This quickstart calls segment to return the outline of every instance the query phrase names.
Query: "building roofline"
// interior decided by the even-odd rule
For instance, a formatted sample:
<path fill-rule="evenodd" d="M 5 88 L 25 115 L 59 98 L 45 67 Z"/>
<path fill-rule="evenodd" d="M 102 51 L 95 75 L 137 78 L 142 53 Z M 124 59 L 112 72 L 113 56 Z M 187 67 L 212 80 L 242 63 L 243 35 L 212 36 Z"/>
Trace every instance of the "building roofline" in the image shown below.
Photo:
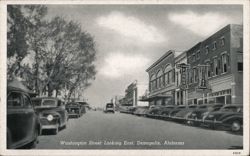
<path fill-rule="evenodd" d="M 176 53 L 175 52 L 174 50 L 170 50 L 168 51 L 156 61 L 148 68 L 146 69 L 146 73 L 147 72 L 154 67 L 165 58 L 172 54 Z"/>

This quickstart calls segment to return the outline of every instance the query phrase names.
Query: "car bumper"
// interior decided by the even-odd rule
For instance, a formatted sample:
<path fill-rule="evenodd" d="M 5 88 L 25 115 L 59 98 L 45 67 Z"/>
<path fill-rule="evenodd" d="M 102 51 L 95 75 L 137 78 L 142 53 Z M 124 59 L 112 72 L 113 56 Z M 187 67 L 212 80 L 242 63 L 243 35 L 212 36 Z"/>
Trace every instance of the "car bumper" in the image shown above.
<path fill-rule="evenodd" d="M 58 127 L 58 125 L 42 125 L 41 129 L 44 130 L 57 129 Z"/>

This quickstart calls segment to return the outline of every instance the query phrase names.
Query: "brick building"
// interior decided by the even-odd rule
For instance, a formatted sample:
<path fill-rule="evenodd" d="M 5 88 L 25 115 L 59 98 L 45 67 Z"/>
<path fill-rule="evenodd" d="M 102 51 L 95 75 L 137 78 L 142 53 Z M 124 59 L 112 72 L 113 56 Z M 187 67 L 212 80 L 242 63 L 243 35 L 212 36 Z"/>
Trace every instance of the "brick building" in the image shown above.
<path fill-rule="evenodd" d="M 190 66 L 188 79 L 189 83 L 188 88 L 188 104 L 204 104 L 208 103 L 241 104 L 243 103 L 243 29 L 242 25 L 228 25 L 205 40 L 197 44 L 187 51 L 187 62 Z"/>

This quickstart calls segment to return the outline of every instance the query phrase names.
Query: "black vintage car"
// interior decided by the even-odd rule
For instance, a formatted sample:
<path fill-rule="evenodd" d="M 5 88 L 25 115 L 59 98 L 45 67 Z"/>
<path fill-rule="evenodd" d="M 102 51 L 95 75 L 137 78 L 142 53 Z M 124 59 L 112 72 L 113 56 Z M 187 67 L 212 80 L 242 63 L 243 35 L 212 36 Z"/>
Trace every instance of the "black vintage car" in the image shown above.
<path fill-rule="evenodd" d="M 30 94 L 32 94 L 25 86 L 16 80 L 13 80 L 15 81 L 9 83 L 7 89 L 7 149 L 26 148 L 31 148 L 36 146 L 38 140 L 37 140 L 41 130 L 40 129 L 40 122 L 38 117 L 34 110 L 32 103 L 30 99 Z"/>
<path fill-rule="evenodd" d="M 188 117 L 187 118 L 187 123 L 194 126 L 199 126 L 201 121 L 202 121 L 202 115 L 207 114 L 214 111 L 218 111 L 224 104 L 217 103 L 215 104 L 208 104 L 200 105 L 194 110 L 190 112 Z"/>
<path fill-rule="evenodd" d="M 66 109 L 68 113 L 69 118 L 75 117 L 77 118 L 81 117 L 83 113 L 82 108 L 83 107 L 85 107 L 80 104 L 75 102 L 71 102 L 66 104 Z"/>
<path fill-rule="evenodd" d="M 234 132 L 237 132 L 243 129 L 243 105 L 241 104 L 228 104 L 221 108 L 220 110 L 212 112 L 209 113 L 204 115 L 203 118 L 202 122 L 204 123 L 202 124 L 211 128 L 216 128 L 230 130 Z"/>
<path fill-rule="evenodd" d="M 115 111 L 114 104 L 112 103 L 107 103 L 104 111 L 106 113 L 112 112 L 110 113 L 115 113 Z"/>
<path fill-rule="evenodd" d="M 183 109 L 179 111 L 173 116 L 172 115 L 172 120 L 183 123 L 184 122 L 186 122 L 187 118 L 191 113 L 191 112 L 197 108 L 197 105 L 188 105 L 187 108 Z"/>
<path fill-rule="evenodd" d="M 61 128 L 66 128 L 66 126 L 68 118 L 68 114 L 65 108 L 64 102 L 60 100 L 60 99 L 52 97 L 40 97 L 36 98 L 33 98 L 32 101 L 34 105 L 36 111 L 39 116 L 41 122 L 41 126 L 42 130 L 52 130 L 54 134 L 57 134 Z"/>

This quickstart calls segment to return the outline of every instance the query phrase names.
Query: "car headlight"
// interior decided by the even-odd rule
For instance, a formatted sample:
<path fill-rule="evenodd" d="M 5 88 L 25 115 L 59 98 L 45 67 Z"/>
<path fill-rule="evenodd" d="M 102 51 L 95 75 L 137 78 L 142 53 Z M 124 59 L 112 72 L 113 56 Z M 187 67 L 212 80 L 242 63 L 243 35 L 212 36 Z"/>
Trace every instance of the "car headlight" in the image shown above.
<path fill-rule="evenodd" d="M 52 116 L 51 114 L 47 116 L 47 120 L 50 121 L 52 121 L 54 117 L 53 118 L 53 114 Z"/>

